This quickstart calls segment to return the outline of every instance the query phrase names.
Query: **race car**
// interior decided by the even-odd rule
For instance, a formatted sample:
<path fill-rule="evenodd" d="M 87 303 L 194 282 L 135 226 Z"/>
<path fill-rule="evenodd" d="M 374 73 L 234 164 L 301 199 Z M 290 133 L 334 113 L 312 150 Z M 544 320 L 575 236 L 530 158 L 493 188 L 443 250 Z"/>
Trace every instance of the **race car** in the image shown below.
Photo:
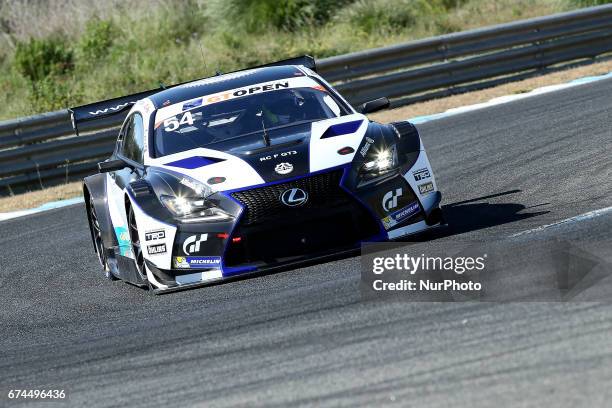
<path fill-rule="evenodd" d="M 110 116 L 125 115 L 111 158 L 98 164 L 99 172 L 84 179 L 83 190 L 94 249 L 108 279 L 121 279 L 158 293 L 207 284 L 242 275 L 289 267 L 359 250 L 361 243 L 396 240 L 443 224 L 440 207 L 441 195 L 417 128 L 406 120 L 385 125 L 371 121 L 364 115 L 390 106 L 387 98 L 381 98 L 354 108 L 316 72 L 315 60 L 306 56 L 226 74 L 70 109 L 75 130 L 100 127 Z"/>

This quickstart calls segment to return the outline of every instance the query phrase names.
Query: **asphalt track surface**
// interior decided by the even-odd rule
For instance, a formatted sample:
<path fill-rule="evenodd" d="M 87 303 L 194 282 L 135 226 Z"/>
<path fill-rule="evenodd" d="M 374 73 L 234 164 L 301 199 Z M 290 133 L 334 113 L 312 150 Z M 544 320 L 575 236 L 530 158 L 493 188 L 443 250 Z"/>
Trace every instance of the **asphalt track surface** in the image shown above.
<path fill-rule="evenodd" d="M 453 303 L 364 301 L 360 294 L 359 257 L 351 258 L 195 290 L 154 297 L 125 283 L 104 281 L 91 248 L 83 206 L 75 206 L 0 223 L 0 402 L 0 406 L 16 406 L 21 403 L 6 400 L 6 391 L 18 388 L 65 389 L 71 406 L 292 406 L 370 406 L 381 404 L 429 407 L 467 406 L 608 407 L 612 400 L 612 306 L 609 302 L 505 303 L 461 302 Z M 494 242 L 519 232 L 612 205 L 612 81 L 608 80 L 419 125 L 439 183 L 450 228 L 417 245 L 442 245 L 473 239 Z M 611 214 L 580 222 L 568 223 L 514 239 L 530 239 L 538 234 L 596 241 L 599 245 L 598 259 L 612 262 Z M 513 285 L 522 285 L 522 277 L 509 277 Z"/>

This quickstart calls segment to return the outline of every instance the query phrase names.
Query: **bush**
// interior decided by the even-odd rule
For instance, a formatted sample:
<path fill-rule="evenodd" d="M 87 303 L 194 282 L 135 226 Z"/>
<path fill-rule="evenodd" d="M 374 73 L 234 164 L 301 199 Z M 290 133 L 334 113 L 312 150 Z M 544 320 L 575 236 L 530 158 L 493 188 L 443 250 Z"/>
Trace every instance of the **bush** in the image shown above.
<path fill-rule="evenodd" d="M 602 5 L 612 3 L 612 0 L 571 0 L 573 4 L 578 7 L 588 7 Z"/>
<path fill-rule="evenodd" d="M 67 43 L 58 37 L 43 39 L 31 39 L 26 43 L 19 43 L 16 48 L 14 60 L 15 67 L 24 77 L 28 78 L 32 81 L 40 81 L 49 76 L 63 74 L 69 71 L 73 68 L 73 52 L 64 44 Z"/>
<path fill-rule="evenodd" d="M 114 39 L 118 34 L 118 30 L 112 22 L 98 19 L 93 19 L 87 22 L 84 32 L 78 42 L 77 51 L 79 58 L 85 61 L 96 61 L 101 59 L 107 54 L 109 49 L 113 44 Z"/>
<path fill-rule="evenodd" d="M 211 3 L 212 13 L 215 21 L 230 20 L 232 29 L 240 29 L 250 32 L 261 32 L 271 28 L 284 31 L 293 32 L 306 26 L 321 25 L 325 24 L 339 8 L 352 2 L 354 0 L 219 0 Z"/>
<path fill-rule="evenodd" d="M 171 44 L 174 46 L 187 43 L 192 39 L 200 37 L 207 29 L 210 24 L 204 12 L 203 6 L 200 6 L 196 0 L 189 0 L 168 4 L 166 9 L 161 9 L 157 10 L 157 15 L 149 20 L 153 23 L 152 26 L 146 26 L 149 31 L 146 35 L 155 35 L 157 44 Z"/>
<path fill-rule="evenodd" d="M 81 100 L 80 94 L 71 89 L 68 82 L 47 76 L 39 81 L 33 83 L 29 97 L 30 105 L 34 106 L 36 110 L 43 111 L 51 111 L 78 104 Z"/>
<path fill-rule="evenodd" d="M 407 29 L 422 24 L 433 16 L 440 13 L 435 2 L 429 2 L 425 0 L 360 0 L 338 13 L 337 18 L 338 22 L 346 24 L 355 29 L 369 35 L 374 34 L 384 34 Z"/>

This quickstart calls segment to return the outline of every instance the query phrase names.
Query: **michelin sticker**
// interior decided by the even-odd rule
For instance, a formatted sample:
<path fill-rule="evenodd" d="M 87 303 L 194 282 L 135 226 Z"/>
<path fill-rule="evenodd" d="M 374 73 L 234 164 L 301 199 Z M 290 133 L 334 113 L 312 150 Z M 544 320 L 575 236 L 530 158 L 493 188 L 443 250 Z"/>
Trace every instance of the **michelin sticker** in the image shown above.
<path fill-rule="evenodd" d="M 382 219 L 383 225 L 387 230 L 393 227 L 407 219 L 421 210 L 420 209 L 418 202 L 415 201 L 407 206 L 394 212 L 390 214 L 386 217 Z"/>
<path fill-rule="evenodd" d="M 175 268 L 185 269 L 189 269 L 193 268 L 197 269 L 208 268 L 216 268 L 220 267 L 221 263 L 221 257 L 217 256 L 188 256 L 186 257 L 175 257 L 173 260 L 173 264 Z"/>

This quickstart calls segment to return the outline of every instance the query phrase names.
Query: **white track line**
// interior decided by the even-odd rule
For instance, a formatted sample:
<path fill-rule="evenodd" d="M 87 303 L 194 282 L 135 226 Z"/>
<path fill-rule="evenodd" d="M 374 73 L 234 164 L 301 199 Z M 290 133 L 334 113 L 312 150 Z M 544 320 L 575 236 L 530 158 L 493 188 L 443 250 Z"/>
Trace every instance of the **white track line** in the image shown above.
<path fill-rule="evenodd" d="M 612 207 L 608 207 L 596 210 L 595 210 L 573 217 L 566 219 L 553 223 L 541 226 L 510 235 L 511 238 L 528 234 L 539 232 L 549 228 L 571 223 L 588 220 L 605 214 L 612 213 Z"/>

